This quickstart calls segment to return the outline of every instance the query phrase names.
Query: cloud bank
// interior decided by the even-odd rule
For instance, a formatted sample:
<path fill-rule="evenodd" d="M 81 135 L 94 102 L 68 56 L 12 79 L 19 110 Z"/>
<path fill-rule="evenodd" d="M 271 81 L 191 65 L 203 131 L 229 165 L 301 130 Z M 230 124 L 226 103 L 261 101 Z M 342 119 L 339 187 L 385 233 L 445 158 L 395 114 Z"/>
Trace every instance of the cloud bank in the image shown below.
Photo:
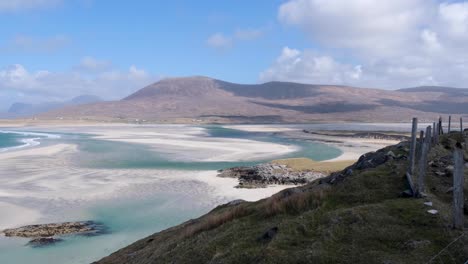
<path fill-rule="evenodd" d="M 4 98 L 7 98 L 10 104 L 14 100 L 18 100 L 26 102 L 55 101 L 62 101 L 79 95 L 88 94 L 96 95 L 106 99 L 120 99 L 141 88 L 159 79 L 159 78 L 148 73 L 144 70 L 132 65 L 126 70 L 121 70 L 115 69 L 109 61 L 99 60 L 92 57 L 86 57 L 69 71 L 63 72 L 53 72 L 45 70 L 31 71 L 20 64 L 11 65 L 0 69 L 0 92 Z M 4 108 L 9 107 L 4 104 Z"/>
<path fill-rule="evenodd" d="M 211 35 L 206 41 L 207 45 L 212 48 L 220 50 L 224 50 L 233 47 L 235 43 L 246 41 L 251 41 L 259 38 L 264 35 L 264 30 L 256 28 L 249 28 L 247 29 L 236 29 L 233 33 L 229 35 L 218 32 Z"/>
<path fill-rule="evenodd" d="M 468 44 L 468 2 L 440 2 L 424 0 L 401 0 L 383 1 L 361 0 L 290 0 L 279 7 L 278 18 L 283 25 L 299 28 L 318 49 L 312 50 L 301 50 L 285 47 L 271 66 L 259 75 L 261 81 L 279 80 L 298 81 L 312 83 L 329 83 L 392 88 L 423 85 L 468 86 L 468 55 L 465 51 Z"/>

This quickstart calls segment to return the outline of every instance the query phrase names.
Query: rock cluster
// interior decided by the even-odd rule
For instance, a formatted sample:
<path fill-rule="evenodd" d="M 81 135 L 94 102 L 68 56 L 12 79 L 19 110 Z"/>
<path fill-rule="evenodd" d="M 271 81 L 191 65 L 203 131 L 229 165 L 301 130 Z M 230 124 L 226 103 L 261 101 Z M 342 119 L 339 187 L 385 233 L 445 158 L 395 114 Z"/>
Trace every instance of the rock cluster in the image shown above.
<path fill-rule="evenodd" d="M 334 133 L 328 134 L 325 132 L 318 132 L 304 129 L 303 131 L 304 133 L 320 135 L 326 135 L 338 137 L 360 138 L 367 139 L 388 140 L 404 141 L 409 139 L 409 137 L 404 135 L 393 134 L 389 134 L 378 132 L 363 132 L 341 133 Z"/>
<path fill-rule="evenodd" d="M 27 245 L 33 247 L 42 247 L 47 246 L 60 242 L 64 241 L 63 240 L 59 238 L 47 237 L 42 237 L 38 238 L 35 238 L 28 242 Z"/>
<path fill-rule="evenodd" d="M 54 238 L 57 236 L 71 234 L 77 234 L 89 236 L 93 236 L 102 234 L 106 232 L 106 229 L 104 225 L 91 221 L 80 221 L 76 222 L 71 222 L 55 223 L 32 225 L 25 226 L 17 228 L 6 229 L 1 232 L 7 237 L 15 237 L 34 238 L 27 244 L 31 246 L 36 247 L 50 245 L 62 241 L 60 238 Z"/>
<path fill-rule="evenodd" d="M 375 152 L 370 152 L 365 154 L 360 157 L 356 163 L 348 167 L 342 171 L 333 173 L 329 177 L 322 179 L 329 184 L 333 184 L 342 180 L 348 176 L 352 175 L 354 170 L 363 170 L 377 167 L 385 163 L 390 160 L 406 160 L 407 156 L 402 154 L 396 155 L 393 151 L 388 148 L 384 148 L 379 150 Z M 395 146 L 397 150 L 401 150 L 408 151 L 409 142 L 401 142 Z"/>
<path fill-rule="evenodd" d="M 310 171 L 295 171 L 284 165 L 279 165 L 268 163 L 266 163 L 248 167 L 236 167 L 220 170 L 218 176 L 221 177 L 239 178 L 239 185 L 236 187 L 243 188 L 260 188 L 275 184 L 284 185 L 284 184 L 299 185 L 305 184 L 319 178 L 326 176 L 326 175 L 320 172 Z"/>

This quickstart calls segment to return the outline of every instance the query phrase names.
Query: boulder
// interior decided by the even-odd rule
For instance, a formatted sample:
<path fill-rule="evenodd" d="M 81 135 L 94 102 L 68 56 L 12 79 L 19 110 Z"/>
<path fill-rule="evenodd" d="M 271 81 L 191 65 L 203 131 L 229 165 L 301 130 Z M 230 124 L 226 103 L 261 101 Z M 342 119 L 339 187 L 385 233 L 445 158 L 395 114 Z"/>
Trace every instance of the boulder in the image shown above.
<path fill-rule="evenodd" d="M 43 247 L 53 245 L 59 242 L 62 242 L 63 240 L 59 238 L 47 237 L 39 237 L 41 238 L 36 238 L 29 241 L 27 245 L 33 247 Z"/>

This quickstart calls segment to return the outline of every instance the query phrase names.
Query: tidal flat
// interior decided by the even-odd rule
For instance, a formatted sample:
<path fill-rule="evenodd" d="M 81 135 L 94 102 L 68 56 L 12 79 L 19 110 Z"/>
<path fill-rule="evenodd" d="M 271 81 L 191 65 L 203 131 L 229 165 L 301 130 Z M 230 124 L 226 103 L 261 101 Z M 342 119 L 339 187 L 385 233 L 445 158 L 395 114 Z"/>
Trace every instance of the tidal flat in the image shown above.
<path fill-rule="evenodd" d="M 0 152 L 0 230 L 31 224 L 53 223 L 67 221 L 96 221 L 108 226 L 109 232 L 99 236 L 69 235 L 62 242 L 49 247 L 33 248 L 26 246 L 27 239 L 0 237 L 0 263 L 89 263 L 145 236 L 204 214 L 218 205 L 237 199 L 252 201 L 262 199 L 291 186 L 281 185 L 258 189 L 237 189 L 237 179 L 217 177 L 217 170 L 242 165 L 252 165 L 277 159 L 305 157 L 316 161 L 356 159 L 362 153 L 377 149 L 393 142 L 365 141 L 342 139 L 332 142 L 323 138 L 314 138 L 301 132 L 303 128 L 310 128 L 310 125 L 269 126 L 263 125 L 233 126 L 145 125 L 94 124 L 77 126 L 69 125 L 10 127 L 1 128 L 3 134 L 20 133 L 20 140 L 34 139 L 38 144 L 25 145 L 17 144 L 15 148 Z M 357 129 L 393 130 L 406 129 L 404 125 L 356 125 Z M 340 124 L 333 124 L 327 127 L 334 130 L 340 128 Z M 317 129 L 324 129 L 324 125 L 317 125 Z M 344 129 L 350 126 L 341 124 Z"/>

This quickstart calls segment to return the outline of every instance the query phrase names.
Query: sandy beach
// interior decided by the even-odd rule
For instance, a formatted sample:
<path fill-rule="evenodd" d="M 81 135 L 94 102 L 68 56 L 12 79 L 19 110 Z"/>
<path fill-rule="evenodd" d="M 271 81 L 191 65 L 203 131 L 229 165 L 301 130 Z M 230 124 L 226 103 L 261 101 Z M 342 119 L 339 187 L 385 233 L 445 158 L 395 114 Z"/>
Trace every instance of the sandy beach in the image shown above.
<path fill-rule="evenodd" d="M 187 125 L 144 125 L 83 123 L 76 126 L 53 124 L 14 127 L 0 126 L 4 130 L 31 131 L 62 135 L 38 140 L 39 145 L 33 145 L 0 153 L 0 230 L 26 225 L 67 221 L 100 220 L 114 229 L 110 236 L 99 236 L 90 241 L 74 237 L 78 242 L 67 244 L 66 249 L 50 247 L 65 260 L 70 255 L 76 255 L 76 250 L 85 250 L 90 253 L 84 258 L 89 262 L 147 235 L 196 217 L 220 205 L 236 199 L 255 201 L 268 197 L 284 189 L 294 187 L 290 185 L 281 185 L 255 189 L 235 188 L 238 184 L 238 179 L 217 177 L 218 171 L 210 167 L 191 167 L 185 164 L 204 164 L 212 162 L 228 162 L 224 166 L 238 162 L 273 160 L 298 151 L 302 146 L 302 141 L 267 141 L 254 138 L 211 137 L 207 128 Z M 322 136 L 313 138 L 296 127 L 280 127 L 273 125 L 228 126 L 228 127 L 249 132 L 263 132 L 266 137 L 278 134 L 282 136 L 315 141 L 341 150 L 343 154 L 329 161 L 344 160 L 355 160 L 363 153 L 375 150 L 391 142 Z M 31 253 L 24 245 L 27 241 L 0 236 L 0 246 L 16 250 L 7 255 L 14 259 Z M 139 160 L 135 155 L 148 155 L 146 162 L 169 162 L 170 166 L 137 166 L 119 166 L 120 162 Z M 99 162 L 110 166 L 90 166 L 87 162 L 102 158 Z M 95 152 L 89 152 L 88 148 L 96 148 Z"/>
<path fill-rule="evenodd" d="M 80 166 L 74 161 L 80 151 L 77 145 L 66 143 L 42 145 L 0 153 L 0 208 L 3 213 L 15 217 L 4 218 L 0 224 L 1 228 L 19 226 L 26 223 L 65 220 L 77 220 L 73 217 L 81 217 L 78 209 L 95 201 L 112 199 L 128 195 L 130 199 L 166 188 L 169 189 L 181 182 L 197 182 L 196 191 L 210 193 L 210 206 L 236 199 L 251 201 L 262 199 L 290 186 L 275 186 L 259 189 L 242 189 L 234 188 L 237 184 L 237 179 L 219 178 L 215 170 L 196 171 L 171 169 L 109 169 L 89 168 Z M 59 127 L 35 126 L 34 130 L 49 132 L 69 132 L 87 134 L 100 140 L 138 144 L 179 159 L 199 162 L 257 160 L 283 155 L 297 150 L 296 146 L 278 144 L 238 138 L 218 138 L 208 137 L 204 128 L 180 125 L 144 126 L 125 125 L 106 127 L 96 124 L 91 126 L 63 126 Z M 396 142 L 392 141 L 372 140 L 334 137 L 331 144 L 331 137 L 322 135 L 307 135 L 291 128 L 271 126 L 227 126 L 231 128 L 247 131 L 296 133 L 296 137 L 312 138 L 341 149 L 343 154 L 329 161 L 355 160 L 365 152 L 372 151 Z M 150 185 L 153 189 L 146 189 L 146 194 L 137 186 Z"/>
<path fill-rule="evenodd" d="M 283 133 L 288 136 L 307 140 L 311 140 L 319 142 L 339 148 L 342 152 L 340 156 L 326 161 L 326 162 L 341 161 L 355 161 L 364 153 L 375 151 L 383 147 L 399 143 L 399 141 L 395 140 L 374 139 L 358 138 L 345 137 L 341 136 L 323 135 L 302 133 L 301 129 L 288 127 L 283 125 L 273 125 L 269 126 L 259 125 L 232 125 L 223 127 L 251 132 L 270 132 Z M 384 124 L 387 126 L 398 128 L 402 124 Z"/>
<path fill-rule="evenodd" d="M 185 192 L 192 192 L 198 188 L 197 192 L 204 192 L 210 195 L 209 203 L 211 207 L 236 199 L 251 201 L 262 199 L 291 186 L 274 186 L 262 189 L 236 189 L 237 180 L 233 179 L 216 177 L 217 171 L 204 171 L 149 169 L 100 169 L 80 167 L 73 160 L 79 152 L 77 145 L 61 143 L 44 146 L 31 147 L 0 153 L 0 209 L 3 214 L 15 216 L 2 219 L 0 223 L 0 229 L 20 226 L 24 224 L 74 220 L 85 217 L 78 213 L 80 209 L 96 201 L 110 200 L 123 197 L 136 198 L 165 189 L 169 190 L 181 182 L 198 182 L 192 189 L 188 188 Z M 214 139 L 206 138 L 202 128 L 190 127 L 183 127 L 184 134 L 174 133 L 174 129 L 179 130 L 182 126 L 164 126 L 156 133 L 154 127 L 142 127 L 134 128 L 124 126 L 117 129 L 105 129 L 101 127 L 88 127 L 84 128 L 66 127 L 51 130 L 63 132 L 77 132 L 95 135 L 97 139 L 146 145 L 161 152 L 184 153 L 184 157 L 199 161 L 234 161 L 265 158 L 278 153 L 289 153 L 296 149 L 292 146 L 239 139 Z M 139 187 L 144 185 L 152 186 L 153 190 L 146 188 L 144 193 Z"/>

